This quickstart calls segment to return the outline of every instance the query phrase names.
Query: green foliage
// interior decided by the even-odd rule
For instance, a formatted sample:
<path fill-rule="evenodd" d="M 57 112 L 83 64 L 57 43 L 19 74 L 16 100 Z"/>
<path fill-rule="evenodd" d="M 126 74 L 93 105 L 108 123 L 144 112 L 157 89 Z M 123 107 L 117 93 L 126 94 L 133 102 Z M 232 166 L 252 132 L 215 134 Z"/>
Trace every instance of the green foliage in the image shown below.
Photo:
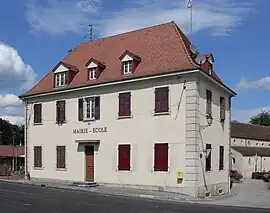
<path fill-rule="evenodd" d="M 1 131 L 0 138 L 0 144 L 7 145 L 12 145 L 13 143 L 13 138 L 14 140 L 14 144 L 19 146 L 20 142 L 23 146 L 24 142 L 24 126 L 19 126 L 10 124 L 9 122 L 0 118 L 0 133 Z"/>
<path fill-rule="evenodd" d="M 270 126 L 270 111 L 266 111 L 264 110 L 260 112 L 260 113 L 256 115 L 251 117 L 249 123 L 254 124 L 266 126 Z"/>

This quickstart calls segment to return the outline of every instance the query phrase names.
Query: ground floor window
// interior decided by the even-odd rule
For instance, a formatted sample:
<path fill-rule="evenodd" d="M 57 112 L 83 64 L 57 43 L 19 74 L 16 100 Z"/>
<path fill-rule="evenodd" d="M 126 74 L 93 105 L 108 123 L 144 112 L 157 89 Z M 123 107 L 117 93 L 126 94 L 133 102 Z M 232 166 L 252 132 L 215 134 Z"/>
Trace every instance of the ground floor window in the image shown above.
<path fill-rule="evenodd" d="M 66 147 L 64 146 L 57 146 L 56 150 L 57 154 L 57 168 L 63 169 L 66 168 L 66 156 L 65 158 L 66 152 Z"/>
<path fill-rule="evenodd" d="M 154 171 L 168 171 L 168 143 L 156 143 L 154 147 Z"/>
<path fill-rule="evenodd" d="M 131 148 L 130 144 L 119 144 L 118 147 L 118 170 L 130 171 L 130 152 Z"/>
<path fill-rule="evenodd" d="M 211 159 L 212 151 L 211 144 L 206 144 L 206 150 L 209 150 L 209 153 L 207 153 L 206 160 L 206 171 L 211 171 Z"/>
<path fill-rule="evenodd" d="M 34 167 L 39 168 L 43 167 L 42 166 L 42 146 L 34 146 Z"/>

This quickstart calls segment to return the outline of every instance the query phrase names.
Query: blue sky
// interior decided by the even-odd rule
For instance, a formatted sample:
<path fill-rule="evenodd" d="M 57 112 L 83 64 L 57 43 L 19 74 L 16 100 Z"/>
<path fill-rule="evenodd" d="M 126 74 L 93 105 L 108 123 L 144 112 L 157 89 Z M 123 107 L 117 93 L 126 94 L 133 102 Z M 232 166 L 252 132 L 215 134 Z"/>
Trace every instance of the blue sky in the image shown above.
<path fill-rule="evenodd" d="M 184 6 L 186 0 L 113 0 L 31 0 L 17 1 L 1 0 L 0 24 L 1 28 L 0 35 L 0 117 L 4 117 L 14 123 L 23 123 L 23 107 L 17 95 L 27 90 L 48 72 L 66 55 L 68 50 L 74 47 L 80 42 L 87 41 L 84 37 L 88 35 L 88 24 L 93 24 L 94 39 L 160 23 L 169 22 L 174 20 L 200 50 L 200 52 L 213 52 L 216 61 L 214 69 L 224 82 L 238 93 L 237 97 L 233 99 L 233 119 L 247 122 L 248 118 L 263 109 L 270 109 L 269 93 L 270 87 L 270 79 L 266 63 L 269 57 L 270 41 L 270 31 L 266 24 L 270 17 L 269 11 L 270 1 L 266 0 L 193 0 L 193 32 L 189 36 L 189 11 Z"/>

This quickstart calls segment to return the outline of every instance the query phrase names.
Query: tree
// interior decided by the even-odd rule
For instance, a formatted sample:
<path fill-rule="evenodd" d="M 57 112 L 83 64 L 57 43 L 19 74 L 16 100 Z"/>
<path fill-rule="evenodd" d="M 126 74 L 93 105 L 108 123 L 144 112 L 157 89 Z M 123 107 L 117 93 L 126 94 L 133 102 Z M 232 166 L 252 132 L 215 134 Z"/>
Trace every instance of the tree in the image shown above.
<path fill-rule="evenodd" d="M 249 123 L 254 124 L 266 126 L 270 126 L 270 111 L 262 110 L 261 112 L 256 115 L 251 117 Z"/>

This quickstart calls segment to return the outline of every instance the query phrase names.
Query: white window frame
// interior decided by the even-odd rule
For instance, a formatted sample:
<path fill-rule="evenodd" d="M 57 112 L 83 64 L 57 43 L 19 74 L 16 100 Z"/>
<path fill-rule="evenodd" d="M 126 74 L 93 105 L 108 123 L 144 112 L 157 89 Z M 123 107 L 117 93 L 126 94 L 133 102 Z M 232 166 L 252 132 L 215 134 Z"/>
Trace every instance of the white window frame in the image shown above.
<path fill-rule="evenodd" d="M 131 173 L 133 170 L 133 152 L 132 154 L 133 145 L 130 143 L 126 143 L 122 142 L 124 143 L 118 143 L 117 146 L 117 158 L 116 163 L 117 161 L 116 170 L 117 172 L 124 173 Z M 119 145 L 130 145 L 130 170 L 119 170 L 118 165 L 119 167 Z"/>
<path fill-rule="evenodd" d="M 92 96 L 84 98 L 84 104 L 83 102 L 84 106 L 83 108 L 84 110 L 84 120 L 94 120 L 95 118 L 95 96 Z M 89 109 L 89 114 L 88 112 Z"/>
<path fill-rule="evenodd" d="M 97 68 L 90 68 L 89 71 L 89 80 L 92 80 L 97 79 Z"/>
<path fill-rule="evenodd" d="M 128 74 L 132 73 L 132 60 L 127 60 L 129 61 L 123 61 L 123 70 L 124 68 L 123 72 L 124 74 Z"/>
<path fill-rule="evenodd" d="M 171 144 L 167 141 L 161 142 L 163 141 L 158 141 L 160 142 L 154 142 L 153 144 L 152 159 L 152 168 L 151 172 L 153 173 L 166 174 L 170 173 L 171 157 L 171 151 L 170 146 Z M 154 167 L 155 165 L 155 144 L 164 144 L 164 143 L 168 144 L 168 170 L 166 171 L 155 171 Z"/>
<path fill-rule="evenodd" d="M 55 86 L 57 87 L 61 87 L 66 85 L 65 82 L 66 82 L 67 72 L 58 72 L 60 73 L 55 73 Z"/>

